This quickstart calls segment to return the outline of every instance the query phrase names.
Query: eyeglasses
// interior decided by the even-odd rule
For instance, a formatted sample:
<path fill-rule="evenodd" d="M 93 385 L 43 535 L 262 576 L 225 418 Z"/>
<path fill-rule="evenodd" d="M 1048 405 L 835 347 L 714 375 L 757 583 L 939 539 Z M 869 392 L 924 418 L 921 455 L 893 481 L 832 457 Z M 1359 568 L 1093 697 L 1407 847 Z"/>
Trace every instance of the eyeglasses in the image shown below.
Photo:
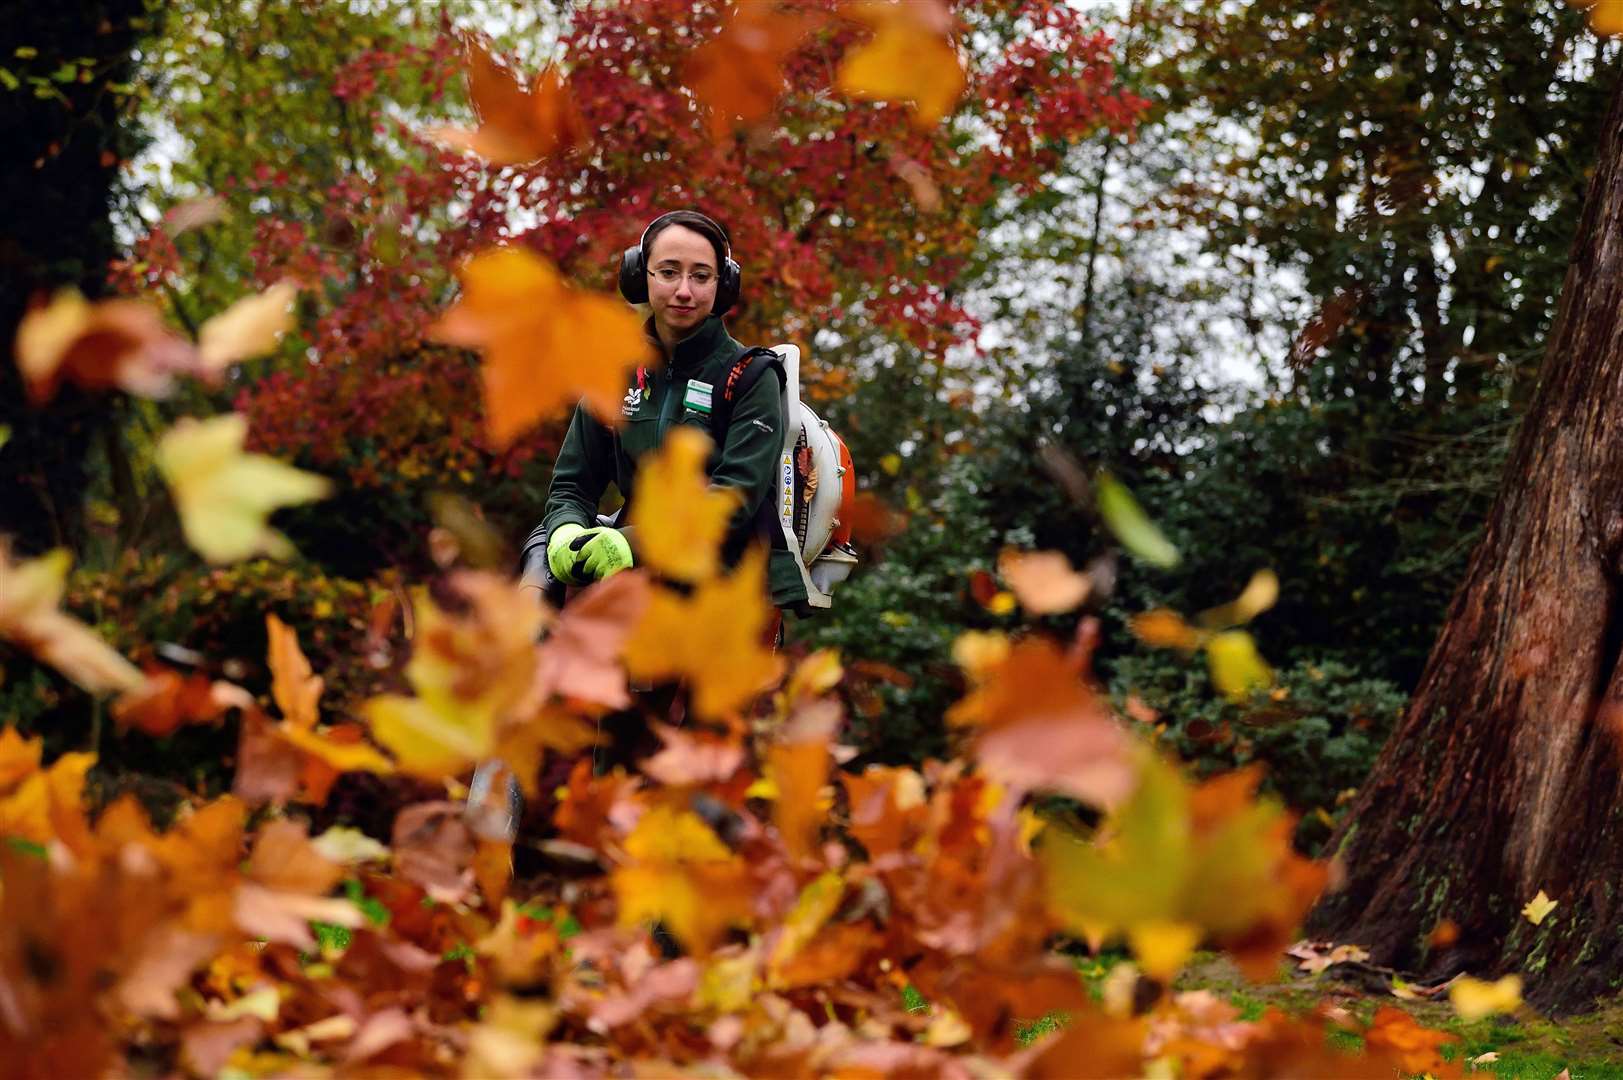
<path fill-rule="evenodd" d="M 648 272 L 662 284 L 669 286 L 677 285 L 682 279 L 685 273 L 675 267 L 660 266 Z M 705 288 L 716 280 L 716 273 L 709 268 L 701 266 L 687 272 L 686 277 L 695 288 Z"/>

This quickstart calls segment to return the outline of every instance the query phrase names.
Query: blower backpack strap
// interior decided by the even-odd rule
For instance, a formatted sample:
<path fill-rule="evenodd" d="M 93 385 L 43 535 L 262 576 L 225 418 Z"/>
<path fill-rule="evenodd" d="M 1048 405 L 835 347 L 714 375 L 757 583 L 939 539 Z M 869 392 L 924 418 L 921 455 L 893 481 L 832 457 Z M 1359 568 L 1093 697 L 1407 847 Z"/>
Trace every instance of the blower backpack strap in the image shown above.
<path fill-rule="evenodd" d="M 711 430 L 713 439 L 719 448 L 724 445 L 735 403 L 746 396 L 768 369 L 777 373 L 781 391 L 787 384 L 787 376 L 781 357 L 772 349 L 758 346 L 744 349 L 731 364 L 722 387 L 720 400 L 715 406 L 711 415 Z"/>
<path fill-rule="evenodd" d="M 769 370 L 778 376 L 780 393 L 787 385 L 788 377 L 781 357 L 772 349 L 758 346 L 743 349 L 730 366 L 711 415 L 712 437 L 718 448 L 724 446 L 735 405 L 747 395 Z M 777 520 L 776 499 L 768 497 L 763 499 L 752 523 L 753 528 L 749 533 L 729 537 L 724 543 L 722 553 L 723 561 L 730 564 L 737 561 L 751 537 L 763 539 L 770 550 L 786 550 L 788 546 Z M 790 419 L 785 417 L 783 423 L 788 424 Z"/>

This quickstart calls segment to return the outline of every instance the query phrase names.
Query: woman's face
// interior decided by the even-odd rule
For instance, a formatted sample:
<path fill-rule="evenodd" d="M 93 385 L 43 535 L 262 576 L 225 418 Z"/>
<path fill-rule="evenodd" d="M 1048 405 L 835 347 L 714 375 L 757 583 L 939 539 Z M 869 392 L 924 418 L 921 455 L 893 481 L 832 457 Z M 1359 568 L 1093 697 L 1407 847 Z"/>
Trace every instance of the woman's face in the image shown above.
<path fill-rule="evenodd" d="M 718 270 L 714 248 L 703 235 L 682 225 L 672 225 L 658 233 L 651 245 L 648 257 L 649 277 L 649 301 L 656 324 L 679 338 L 698 326 L 711 312 L 718 285 Z"/>

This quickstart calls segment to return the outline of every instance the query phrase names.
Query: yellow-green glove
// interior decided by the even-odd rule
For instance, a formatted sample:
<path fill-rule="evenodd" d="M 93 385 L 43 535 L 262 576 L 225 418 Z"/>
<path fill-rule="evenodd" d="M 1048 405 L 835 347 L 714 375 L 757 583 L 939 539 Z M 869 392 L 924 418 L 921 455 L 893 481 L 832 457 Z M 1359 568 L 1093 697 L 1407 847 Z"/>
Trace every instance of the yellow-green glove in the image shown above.
<path fill-rule="evenodd" d="M 580 545 L 574 542 L 585 536 L 588 530 L 584 526 L 573 523 L 564 523 L 556 527 L 549 536 L 546 551 L 549 568 L 554 578 L 566 584 L 581 584 L 585 581 L 575 576 L 576 561 L 580 558 Z"/>
<path fill-rule="evenodd" d="M 619 530 L 609 527 L 586 530 L 590 537 L 580 549 L 580 561 L 576 566 L 583 566 L 589 580 L 602 580 L 633 565 L 633 558 L 629 542 Z"/>

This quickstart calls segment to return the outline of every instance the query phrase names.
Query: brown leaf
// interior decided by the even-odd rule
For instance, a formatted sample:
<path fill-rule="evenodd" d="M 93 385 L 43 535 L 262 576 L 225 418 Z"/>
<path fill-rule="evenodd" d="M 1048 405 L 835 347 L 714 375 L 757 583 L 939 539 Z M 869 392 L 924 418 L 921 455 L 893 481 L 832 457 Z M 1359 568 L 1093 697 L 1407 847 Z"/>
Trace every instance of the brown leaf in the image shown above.
<path fill-rule="evenodd" d="M 687 731 L 656 723 L 653 727 L 665 745 L 662 749 L 642 762 L 640 768 L 644 774 L 668 786 L 679 787 L 724 782 L 732 777 L 743 763 L 745 749 L 736 741 L 696 731 Z"/>
<path fill-rule="evenodd" d="M 396 817 L 392 837 L 396 870 L 402 878 L 419 884 L 433 897 L 444 902 L 456 902 L 466 896 L 471 883 L 470 869 L 474 855 L 473 837 L 462 819 L 462 806 L 451 802 L 423 802 L 405 807 Z"/>
<path fill-rule="evenodd" d="M 629 572 L 617 574 L 583 591 L 562 611 L 538 654 L 537 683 L 546 693 L 614 709 L 624 708 L 630 704 L 624 669 L 620 657 L 626 642 L 642 617 L 649 598 L 649 584 L 645 575 Z"/>
<path fill-rule="evenodd" d="M 188 1070 L 199 1076 L 217 1076 L 238 1049 L 256 1044 L 263 1035 L 265 1027 L 264 1020 L 251 1016 L 222 1021 L 203 1020 L 190 1023 L 183 1029 L 180 1047 L 180 1058 Z"/>

